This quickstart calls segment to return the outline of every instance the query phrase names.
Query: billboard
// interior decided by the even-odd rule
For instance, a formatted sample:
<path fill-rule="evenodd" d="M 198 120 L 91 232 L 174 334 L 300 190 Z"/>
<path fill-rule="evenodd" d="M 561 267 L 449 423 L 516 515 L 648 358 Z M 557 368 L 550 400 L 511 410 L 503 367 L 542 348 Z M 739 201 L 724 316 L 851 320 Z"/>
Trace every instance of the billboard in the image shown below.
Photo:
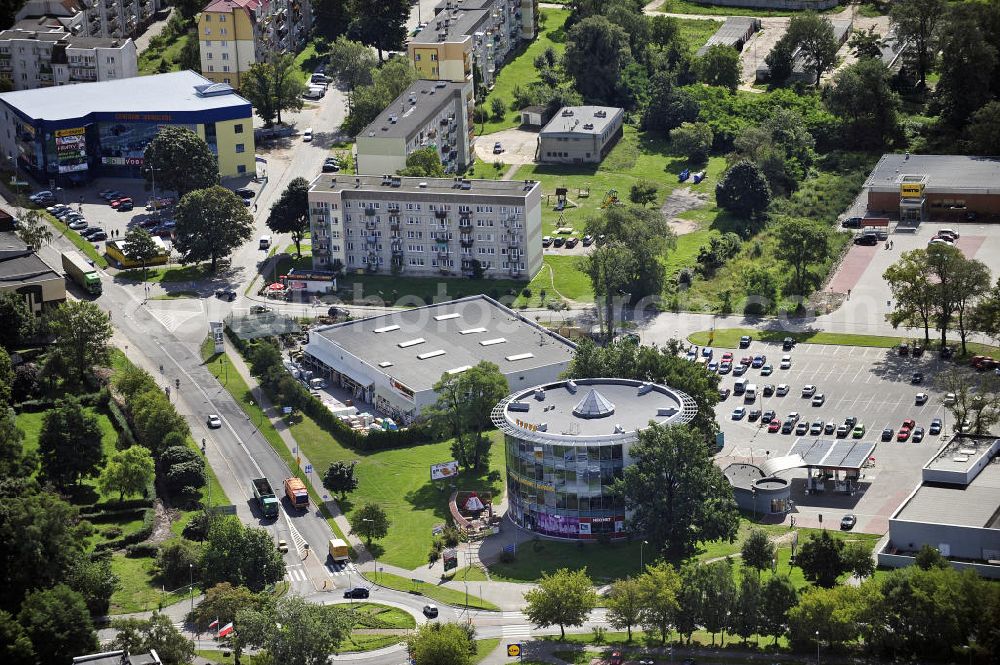
<path fill-rule="evenodd" d="M 456 476 L 458 472 L 458 461 L 447 461 L 449 462 L 440 463 L 431 465 L 431 480 L 440 480 Z"/>
<path fill-rule="evenodd" d="M 924 190 L 924 183 L 902 183 L 900 186 L 900 196 L 903 198 L 919 198 L 923 196 Z"/>
<path fill-rule="evenodd" d="M 57 167 L 58 173 L 77 172 L 87 170 L 86 139 L 84 126 L 70 129 L 58 130 L 54 133 Z"/>

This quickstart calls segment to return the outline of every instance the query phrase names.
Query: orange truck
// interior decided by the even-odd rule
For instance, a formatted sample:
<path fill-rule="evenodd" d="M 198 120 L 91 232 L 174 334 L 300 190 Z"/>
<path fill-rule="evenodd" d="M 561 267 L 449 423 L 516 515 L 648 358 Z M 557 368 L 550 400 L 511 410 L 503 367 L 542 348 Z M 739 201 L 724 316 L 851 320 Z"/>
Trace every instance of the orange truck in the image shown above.
<path fill-rule="evenodd" d="M 291 477 L 284 480 L 284 487 L 286 496 L 293 507 L 305 510 L 309 505 L 309 499 L 308 492 L 302 480 L 296 477 Z"/>

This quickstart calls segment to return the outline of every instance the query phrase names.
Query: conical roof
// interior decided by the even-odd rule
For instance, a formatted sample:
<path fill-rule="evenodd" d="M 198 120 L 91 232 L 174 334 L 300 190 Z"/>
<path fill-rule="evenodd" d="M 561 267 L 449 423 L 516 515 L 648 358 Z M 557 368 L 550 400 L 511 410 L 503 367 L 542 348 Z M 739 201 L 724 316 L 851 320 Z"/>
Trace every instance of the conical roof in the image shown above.
<path fill-rule="evenodd" d="M 574 407 L 573 412 L 577 417 L 592 419 L 593 418 L 602 418 L 613 414 L 615 410 L 615 405 L 611 402 L 595 389 L 591 389 L 578 404 Z"/>

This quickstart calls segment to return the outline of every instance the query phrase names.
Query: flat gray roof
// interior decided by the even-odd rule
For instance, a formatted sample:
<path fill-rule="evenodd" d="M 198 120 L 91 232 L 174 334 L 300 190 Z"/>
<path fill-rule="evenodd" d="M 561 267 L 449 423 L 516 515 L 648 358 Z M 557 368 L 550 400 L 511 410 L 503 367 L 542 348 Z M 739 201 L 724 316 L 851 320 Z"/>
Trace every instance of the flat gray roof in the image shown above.
<path fill-rule="evenodd" d="M 432 116 L 440 112 L 443 107 L 453 103 L 467 84 L 449 81 L 418 80 L 412 84 L 380 113 L 358 136 L 358 138 L 370 137 L 377 138 L 403 138 L 407 140 L 428 123 Z"/>
<path fill-rule="evenodd" d="M 463 6 L 462 10 L 443 11 L 430 20 L 425 28 L 410 39 L 414 43 L 439 43 L 449 41 L 461 41 L 468 35 L 474 34 L 490 13 L 490 9 L 471 9 Z M 448 25 L 444 26 L 447 20 Z"/>
<path fill-rule="evenodd" d="M 843 439 L 833 440 L 813 438 L 799 438 L 786 456 L 799 455 L 807 466 L 846 469 L 854 470 L 863 467 L 876 447 L 876 443 L 850 439 Z"/>
<path fill-rule="evenodd" d="M 560 381 L 520 391 L 509 397 L 503 407 L 504 430 L 517 436 L 522 431 L 535 440 L 552 438 L 554 443 L 569 437 L 633 438 L 635 433 L 646 428 L 653 422 L 660 424 L 683 422 L 693 415 L 685 411 L 686 401 L 690 401 L 691 397 L 665 386 L 633 380 L 609 378 L 593 378 Z"/>
<path fill-rule="evenodd" d="M 5 290 L 56 278 L 60 279 L 63 277 L 36 254 L 30 251 L 25 243 L 13 232 L 3 231 L 0 235 L 0 288 Z"/>
<path fill-rule="evenodd" d="M 624 109 L 616 107 L 594 106 L 577 106 L 575 107 L 564 107 L 558 111 L 539 133 L 543 136 L 549 134 L 577 134 L 600 135 Z"/>
<path fill-rule="evenodd" d="M 161 661 L 159 657 L 155 652 L 151 652 L 138 654 L 129 654 L 125 656 L 122 650 L 89 655 L 73 657 L 73 665 L 160 665 Z"/>
<path fill-rule="evenodd" d="M 984 454 L 988 454 L 996 443 L 997 439 L 993 437 L 972 437 L 956 435 L 941 448 L 935 456 L 925 465 L 924 469 L 939 470 L 966 473 L 975 465 Z"/>
<path fill-rule="evenodd" d="M 736 487 L 749 490 L 754 486 L 756 482 L 765 478 L 765 475 L 760 468 L 754 465 L 745 463 L 732 463 L 723 469 L 723 473 L 733 487 Z"/>
<path fill-rule="evenodd" d="M 380 194 L 445 194 L 457 196 L 502 196 L 523 197 L 539 185 L 538 181 L 470 180 L 450 178 L 424 178 L 392 176 L 388 179 L 373 175 L 344 175 L 322 174 L 313 180 L 310 192 L 356 192 L 361 196 L 376 190 Z"/>
<path fill-rule="evenodd" d="M 131 39 L 129 38 L 122 39 L 81 36 L 74 35 L 64 30 L 54 30 L 45 28 L 31 31 L 17 28 L 0 32 L 0 40 L 16 40 L 14 39 L 48 42 L 63 42 L 70 48 L 117 48 L 122 46 Z"/>
<path fill-rule="evenodd" d="M 909 521 L 996 529 L 1000 528 L 1000 464 L 992 463 L 982 469 L 969 485 L 964 486 L 924 483 L 898 512 L 893 519 Z"/>
<path fill-rule="evenodd" d="M 430 390 L 445 372 L 466 369 L 484 360 L 496 364 L 505 375 L 571 361 L 575 351 L 575 345 L 486 296 L 481 295 L 391 313 L 316 329 L 311 334 L 320 336 L 415 391 Z M 317 346 L 315 355 L 322 360 L 325 352 Z"/>
<path fill-rule="evenodd" d="M 865 182 L 865 187 L 878 191 L 898 191 L 900 180 L 903 176 L 926 176 L 925 191 L 933 193 L 964 192 L 974 190 L 986 190 L 1000 195 L 1000 158 L 957 155 L 884 154 Z"/>
<path fill-rule="evenodd" d="M 717 44 L 735 47 L 740 44 L 756 31 L 760 24 L 759 19 L 748 17 L 728 17 L 723 24 L 696 53 L 697 57 L 703 55 L 708 49 Z"/>
<path fill-rule="evenodd" d="M 52 121 L 76 119 L 94 113 L 191 112 L 250 105 L 250 102 L 235 93 L 206 96 L 197 95 L 194 86 L 212 84 L 210 80 L 188 70 L 154 75 L 11 92 L 0 94 L 0 100 L 33 119 Z"/>

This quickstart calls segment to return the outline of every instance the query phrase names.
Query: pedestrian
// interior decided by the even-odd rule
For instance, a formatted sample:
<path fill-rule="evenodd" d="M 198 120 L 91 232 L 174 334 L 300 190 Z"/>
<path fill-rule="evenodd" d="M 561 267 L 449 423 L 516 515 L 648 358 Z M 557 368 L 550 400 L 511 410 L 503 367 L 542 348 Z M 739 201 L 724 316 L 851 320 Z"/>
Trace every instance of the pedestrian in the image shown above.
<path fill-rule="evenodd" d="M 847 299 L 850 299 L 851 293 L 851 289 L 848 289 L 847 292 Z"/>
<path fill-rule="evenodd" d="M 258 209 L 258 204 L 255 203 L 253 207 L 253 212 L 256 213 Z"/>

